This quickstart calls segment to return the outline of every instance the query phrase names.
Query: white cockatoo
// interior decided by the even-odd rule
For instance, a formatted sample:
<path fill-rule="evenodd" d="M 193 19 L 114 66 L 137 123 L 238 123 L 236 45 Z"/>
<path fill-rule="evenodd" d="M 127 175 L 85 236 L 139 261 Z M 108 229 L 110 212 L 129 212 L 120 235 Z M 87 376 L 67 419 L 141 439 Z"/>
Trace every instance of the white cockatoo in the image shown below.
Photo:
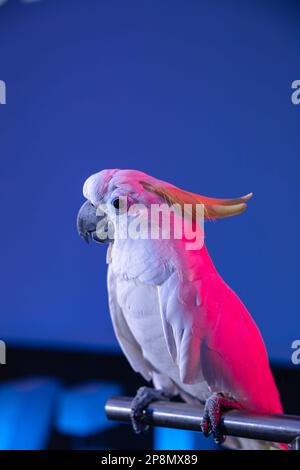
<path fill-rule="evenodd" d="M 146 387 L 139 389 L 132 403 L 132 420 L 134 429 L 138 432 L 143 428 L 142 413 L 151 401 L 165 399 L 179 394 L 187 403 L 205 404 L 203 431 L 205 435 L 213 434 L 217 443 L 221 443 L 223 438 L 220 428 L 221 411 L 227 409 L 242 408 L 253 412 L 272 413 L 282 413 L 280 398 L 269 365 L 266 350 L 258 328 L 240 299 L 228 286 L 217 272 L 203 243 L 196 249 L 188 249 L 186 236 L 176 237 L 124 236 L 124 221 L 135 224 L 138 218 L 140 224 L 145 222 L 145 209 L 150 209 L 154 205 L 176 206 L 177 210 L 170 219 L 171 225 L 186 217 L 178 212 L 178 208 L 188 205 L 202 205 L 205 219 L 221 218 L 238 214 L 244 210 L 251 194 L 237 199 L 219 199 L 209 198 L 188 192 L 136 170 L 123 170 L 114 169 L 101 171 L 89 177 L 84 184 L 83 193 L 87 200 L 80 209 L 77 221 L 78 231 L 83 238 L 109 242 L 107 258 L 109 306 L 114 330 L 123 351 L 133 369 L 147 380 L 153 382 L 154 388 Z M 267 447 L 267 443 L 245 439 L 227 438 L 226 444 L 231 447 L 257 449 Z M 198 223 L 192 210 L 190 224 Z M 146 225 L 151 224 L 148 217 Z"/>

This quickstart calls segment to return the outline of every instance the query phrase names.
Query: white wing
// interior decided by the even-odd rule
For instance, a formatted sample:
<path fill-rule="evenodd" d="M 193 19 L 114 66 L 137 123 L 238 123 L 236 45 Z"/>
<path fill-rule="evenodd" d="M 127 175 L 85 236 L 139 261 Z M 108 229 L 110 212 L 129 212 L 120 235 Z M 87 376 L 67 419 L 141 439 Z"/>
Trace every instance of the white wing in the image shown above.
<path fill-rule="evenodd" d="M 180 375 L 180 379 L 183 383 L 188 384 L 198 383 L 203 380 L 200 359 L 200 354 L 202 338 L 205 331 L 203 320 L 203 314 L 201 306 L 200 291 L 200 281 L 196 280 L 191 281 L 182 279 L 177 271 L 172 273 L 168 279 L 162 285 L 158 287 L 159 293 L 161 316 L 166 340 L 169 351 L 174 361 L 178 366 Z"/>
<path fill-rule="evenodd" d="M 141 348 L 135 339 L 129 328 L 125 318 L 116 298 L 116 278 L 109 264 L 107 282 L 108 286 L 108 293 L 110 313 L 115 333 L 123 352 L 127 358 L 131 366 L 135 371 L 140 373 L 147 381 L 151 380 L 152 376 L 151 374 L 153 370 L 151 366 L 143 356 Z"/>

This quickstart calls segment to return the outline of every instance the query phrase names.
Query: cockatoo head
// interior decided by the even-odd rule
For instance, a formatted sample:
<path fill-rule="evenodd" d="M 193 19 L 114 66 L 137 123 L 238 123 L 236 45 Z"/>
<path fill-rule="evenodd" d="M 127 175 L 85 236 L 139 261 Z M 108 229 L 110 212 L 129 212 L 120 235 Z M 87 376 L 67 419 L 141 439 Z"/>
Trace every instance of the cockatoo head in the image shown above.
<path fill-rule="evenodd" d="M 198 204 L 202 204 L 204 208 L 204 218 L 213 219 L 227 217 L 239 214 L 245 210 L 247 200 L 251 197 L 252 193 L 242 197 L 233 199 L 224 199 L 210 198 L 182 190 L 168 183 L 136 170 L 127 170 L 111 169 L 101 171 L 90 176 L 85 182 L 83 188 L 83 195 L 87 200 L 80 209 L 77 218 L 77 226 L 79 234 L 87 241 L 91 238 L 98 242 L 109 242 L 113 240 L 116 220 L 120 215 L 126 213 L 130 214 L 130 209 L 137 206 L 149 208 L 153 204 L 161 204 L 176 205 L 180 207 L 188 205 L 192 207 Z M 192 209 L 191 217 L 195 217 Z"/>

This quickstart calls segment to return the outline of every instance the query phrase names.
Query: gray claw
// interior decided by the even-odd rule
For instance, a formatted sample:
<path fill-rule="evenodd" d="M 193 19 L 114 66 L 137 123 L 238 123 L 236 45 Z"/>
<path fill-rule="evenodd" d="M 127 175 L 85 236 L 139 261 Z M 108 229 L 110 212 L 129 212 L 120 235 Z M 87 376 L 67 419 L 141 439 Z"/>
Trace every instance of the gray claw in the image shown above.
<path fill-rule="evenodd" d="M 146 410 L 149 404 L 155 401 L 164 400 L 168 400 L 168 395 L 162 390 L 158 390 L 148 387 L 142 387 L 138 389 L 135 397 L 133 399 L 131 405 L 131 420 L 134 432 L 138 434 L 148 429 L 148 425 L 144 422 L 146 415 Z"/>
<path fill-rule="evenodd" d="M 207 399 L 205 404 L 203 418 L 202 428 L 203 434 L 207 437 L 211 434 L 213 434 L 216 444 L 221 444 L 225 442 L 225 437 L 222 432 L 221 425 L 222 411 L 234 409 L 241 409 L 241 405 L 235 400 L 226 396 L 225 394 L 221 393 L 215 393 Z"/>

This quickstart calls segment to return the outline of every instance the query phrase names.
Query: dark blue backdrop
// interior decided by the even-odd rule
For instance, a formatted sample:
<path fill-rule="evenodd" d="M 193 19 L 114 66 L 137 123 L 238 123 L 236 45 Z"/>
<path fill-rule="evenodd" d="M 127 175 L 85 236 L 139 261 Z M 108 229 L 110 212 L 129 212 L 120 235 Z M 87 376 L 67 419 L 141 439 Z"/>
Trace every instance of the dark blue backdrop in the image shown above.
<path fill-rule="evenodd" d="M 261 329 L 272 359 L 290 361 L 291 342 L 300 336 L 298 271 L 299 267 L 299 136 L 300 108 L 291 103 L 291 82 L 299 78 L 299 7 L 292 1 L 187 1 L 48 0 L 27 4 L 14 0 L 8 0 L 0 9 L 0 78 L 7 83 L 7 104 L 0 106 L 1 269 L 0 337 L 9 341 L 99 348 L 116 346 L 107 309 L 105 250 L 96 246 L 88 247 L 78 238 L 75 227 L 76 212 L 82 201 L 81 187 L 86 177 L 99 169 L 115 167 L 140 169 L 192 191 L 214 196 L 234 196 L 253 191 L 255 196 L 246 214 L 207 226 L 207 246 L 221 274 L 243 299 Z"/>

